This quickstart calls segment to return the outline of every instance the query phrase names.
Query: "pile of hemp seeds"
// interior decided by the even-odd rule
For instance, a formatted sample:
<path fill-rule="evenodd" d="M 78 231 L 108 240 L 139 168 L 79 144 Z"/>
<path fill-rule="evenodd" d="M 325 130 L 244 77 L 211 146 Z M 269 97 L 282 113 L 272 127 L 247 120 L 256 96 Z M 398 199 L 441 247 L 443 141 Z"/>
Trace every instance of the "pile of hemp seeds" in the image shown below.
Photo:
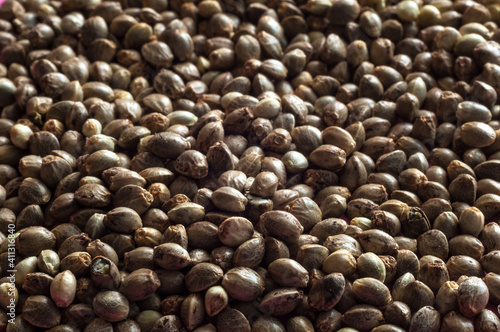
<path fill-rule="evenodd" d="M 298 332 L 499 331 L 500 272 L 500 0 L 221 0 L 18 0 L 6 0 L 0 10 L 0 332 L 136 332 L 184 331 L 207 332 Z"/>

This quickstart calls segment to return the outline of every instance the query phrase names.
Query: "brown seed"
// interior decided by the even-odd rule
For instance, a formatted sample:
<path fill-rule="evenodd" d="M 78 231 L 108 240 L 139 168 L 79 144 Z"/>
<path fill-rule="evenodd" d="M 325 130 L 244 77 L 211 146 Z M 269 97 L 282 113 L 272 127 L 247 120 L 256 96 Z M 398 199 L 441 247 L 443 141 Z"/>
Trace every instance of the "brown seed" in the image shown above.
<path fill-rule="evenodd" d="M 494 130 L 488 125 L 481 122 L 468 122 L 461 126 L 461 137 L 464 142 L 468 145 L 472 147 L 485 147 L 491 145 L 495 140 L 496 135 Z"/>
<path fill-rule="evenodd" d="M 280 288 L 270 292 L 264 297 L 260 303 L 259 308 L 264 312 L 268 314 L 277 316 L 286 315 L 292 312 L 303 299 L 303 291 L 293 288 Z"/>
<path fill-rule="evenodd" d="M 60 263 L 60 270 L 68 270 L 72 272 L 76 277 L 80 277 L 89 273 L 89 269 L 92 263 L 92 258 L 90 254 L 85 252 L 81 252 L 77 251 L 70 254 L 63 258 Z"/>
<path fill-rule="evenodd" d="M 419 274 L 419 280 L 425 283 L 433 292 L 437 293 L 440 288 L 445 282 L 449 281 L 449 274 L 447 270 L 446 264 L 442 261 L 436 260 L 423 265 L 420 269 Z"/>
<path fill-rule="evenodd" d="M 417 244 L 420 255 L 433 255 L 438 257 L 444 260 L 448 258 L 449 249 L 448 248 L 448 241 L 444 233 L 439 230 L 434 229 L 426 232 L 419 236 L 417 240 Z"/>
<path fill-rule="evenodd" d="M 190 262 L 190 258 L 188 252 L 183 248 L 179 245 L 174 243 L 165 243 L 161 245 L 154 248 L 154 259 L 157 264 L 161 267 L 168 270 L 176 270 L 183 267 L 187 266 Z"/>
<path fill-rule="evenodd" d="M 410 283 L 403 289 L 401 301 L 405 302 L 411 308 L 412 312 L 416 312 L 420 309 L 426 306 L 432 306 L 434 303 L 434 295 L 432 291 L 428 286 L 423 283 L 419 281 L 414 281 Z"/>
<path fill-rule="evenodd" d="M 483 310 L 486 306 L 488 302 L 489 296 L 489 292 L 487 287 L 485 283 L 480 279 L 476 277 L 468 277 L 463 281 L 459 284 L 457 300 L 460 311 L 465 317 L 472 317 L 476 315 Z"/>
<path fill-rule="evenodd" d="M 195 292 L 199 291 L 204 290 L 212 286 L 222 279 L 223 274 L 222 269 L 218 266 L 214 264 L 208 263 L 201 263 L 196 265 L 187 273 L 185 278 L 186 286 L 190 292 Z"/>
<path fill-rule="evenodd" d="M 372 227 L 382 230 L 394 237 L 400 233 L 401 229 L 401 224 L 398 218 L 393 214 L 389 212 L 383 211 L 373 211 L 371 218 L 372 223 Z"/>
<path fill-rule="evenodd" d="M 61 320 L 61 315 L 58 308 L 55 305 L 50 298 L 42 295 L 35 295 L 27 298 L 23 306 L 23 316 L 25 320 L 34 326 L 41 328 L 51 328 L 59 324 Z M 41 309 L 45 314 L 40 317 L 39 313 Z"/>
<path fill-rule="evenodd" d="M 459 277 L 463 275 L 481 277 L 485 274 L 479 262 L 473 258 L 469 256 L 461 255 L 456 256 L 451 256 L 447 263 L 448 270 L 450 274 L 450 279 L 455 281 L 459 279 Z"/>
<path fill-rule="evenodd" d="M 49 231 L 44 227 L 38 226 L 32 226 L 22 230 L 19 235 L 15 239 L 15 243 L 17 252 L 25 257 L 34 256 L 38 256 L 42 250 L 49 249 L 55 249 L 56 239 L 53 233 Z"/>
<path fill-rule="evenodd" d="M 351 156 L 347 161 L 343 170 L 343 175 L 340 179 L 340 184 L 348 188 L 352 192 L 353 192 L 362 185 L 366 184 L 367 180 L 367 175 L 368 177 L 366 166 L 358 156 Z"/>
<path fill-rule="evenodd" d="M 391 195 L 393 191 L 400 189 L 399 183 L 398 183 L 396 178 L 390 174 L 388 173 L 373 173 L 369 175 L 367 179 L 368 183 L 372 183 L 377 184 L 384 186 L 389 196 L 390 195 Z"/>
<path fill-rule="evenodd" d="M 181 318 L 185 326 L 191 330 L 202 324 L 205 315 L 203 299 L 202 295 L 198 293 L 193 293 L 188 296 L 181 304 L 180 313 Z"/>
<path fill-rule="evenodd" d="M 472 236 L 468 235 L 460 235 L 455 237 L 449 241 L 450 253 L 452 256 L 461 255 L 465 255 L 473 258 L 479 260 L 482 256 L 484 252 L 484 247 L 482 243 L 476 238 Z"/>
<path fill-rule="evenodd" d="M 451 311 L 458 309 L 458 305 L 456 301 L 458 294 L 458 284 L 453 281 L 448 281 L 443 283 L 439 289 L 436 295 L 435 306 L 439 313 L 443 315 Z"/>
<path fill-rule="evenodd" d="M 281 258 L 274 261 L 269 265 L 268 270 L 271 277 L 277 284 L 287 287 L 305 287 L 309 280 L 309 276 L 307 270 L 301 265 L 296 261 L 286 258 Z"/>
<path fill-rule="evenodd" d="M 347 207 L 345 198 L 339 195 L 334 194 L 326 197 L 323 201 L 320 208 L 321 214 L 323 218 L 338 218 L 342 216 L 346 210 Z"/>
<path fill-rule="evenodd" d="M 381 258 L 373 253 L 369 252 L 368 253 L 364 253 L 358 257 L 356 267 L 355 265 L 357 275 L 361 278 L 368 277 L 373 278 L 382 282 L 386 279 L 386 269 L 383 262 Z"/>
<path fill-rule="evenodd" d="M 24 203 L 29 204 L 34 204 L 43 205 L 47 203 L 51 198 L 51 194 L 49 189 L 44 183 L 37 179 L 33 178 L 25 178 L 19 187 L 19 197 Z"/>
<path fill-rule="evenodd" d="M 350 236 L 345 234 L 338 234 L 336 235 L 329 236 L 324 240 L 323 245 L 332 252 L 342 249 L 349 251 L 354 257 L 359 257 L 362 253 L 362 248 L 360 244 L 357 240 Z"/>
<path fill-rule="evenodd" d="M 53 280 L 50 287 L 50 291 L 51 297 L 57 307 L 68 307 L 73 301 L 75 297 L 76 293 L 77 281 L 74 275 L 71 271 L 67 270 L 56 275 Z"/>
<path fill-rule="evenodd" d="M 333 308 L 339 301 L 344 291 L 345 283 L 344 277 L 339 273 L 332 273 L 318 280 L 312 287 L 309 293 L 308 298 L 310 306 L 317 310 L 325 311 Z"/>
<path fill-rule="evenodd" d="M 37 272 L 33 272 L 35 273 L 30 273 L 26 274 L 25 279 L 22 286 L 23 290 L 27 292 L 30 295 L 50 295 L 50 286 L 53 280 L 52 277 L 45 273 Z"/>
<path fill-rule="evenodd" d="M 237 267 L 228 271 L 224 276 L 222 280 L 222 285 L 228 294 L 235 299 L 243 301 L 252 301 L 258 298 L 264 290 L 264 281 L 259 274 L 251 269 L 243 267 Z"/>
<path fill-rule="evenodd" d="M 384 317 L 382 311 L 375 307 L 370 305 L 363 304 L 359 304 L 354 306 L 345 312 L 342 316 L 342 323 L 355 329 L 362 331 L 369 331 L 378 326 L 385 323 Z"/>
<path fill-rule="evenodd" d="M 75 193 L 75 199 L 81 204 L 85 206 L 92 207 L 105 207 L 111 204 L 112 199 L 112 195 L 107 188 L 99 184 L 85 184 L 79 188 Z"/>
<path fill-rule="evenodd" d="M 499 239 L 500 229 L 499 225 L 493 222 L 487 223 L 484 227 L 483 231 L 480 233 L 479 238 L 480 240 L 483 244 L 485 248 L 485 252 L 490 252 L 499 248 Z"/>
<path fill-rule="evenodd" d="M 287 322 L 286 327 L 287 331 L 294 332 L 302 331 L 306 332 L 310 332 L 314 331 L 314 327 L 312 323 L 307 317 L 303 316 L 296 316 L 292 318 L 290 318 Z"/>
<path fill-rule="evenodd" d="M 168 209 L 167 215 L 171 222 L 188 226 L 192 223 L 203 220 L 205 213 L 205 209 L 201 205 L 187 201 L 182 202 L 186 197 L 180 199 L 179 204 L 174 202 L 176 199 L 174 197 L 179 198 L 179 196 L 175 196 L 171 198 L 171 199 L 175 206 L 169 209 L 165 206 L 171 206 L 168 200 L 162 207 L 164 210 Z"/>
<path fill-rule="evenodd" d="M 242 193 L 235 189 L 230 187 L 222 187 L 212 192 L 212 201 L 215 205 L 223 210 L 235 212 L 239 212 L 244 210 L 246 205 L 248 201 L 246 197 Z"/>
<path fill-rule="evenodd" d="M 171 50 L 167 44 L 160 41 L 153 41 L 143 45 L 141 48 L 141 53 L 145 60 L 154 65 L 163 67 L 167 68 L 171 66 L 174 58 L 174 56 Z"/>
<path fill-rule="evenodd" d="M 303 231 L 303 227 L 297 219 L 291 214 L 287 212 L 281 211 L 270 211 L 261 215 L 259 222 L 265 235 L 274 237 L 287 243 L 295 242 Z"/>
<path fill-rule="evenodd" d="M 264 238 L 265 245 L 265 249 L 264 262 L 268 264 L 275 260 L 279 258 L 289 258 L 290 254 L 289 249 L 285 243 L 279 240 L 269 236 Z"/>
<path fill-rule="evenodd" d="M 389 289 L 380 281 L 374 278 L 366 277 L 368 278 L 361 278 L 354 281 L 352 285 L 352 290 L 354 294 L 358 301 L 366 303 L 374 306 L 381 307 L 385 306 L 392 301 L 392 298 Z"/>
<path fill-rule="evenodd" d="M 112 210 L 107 213 L 103 220 L 103 224 L 107 229 L 115 231 L 121 233 L 131 233 L 138 229 L 138 228 L 142 227 L 142 222 L 138 213 L 132 209 L 125 207 L 119 207 Z"/>
<path fill-rule="evenodd" d="M 335 146 L 331 145 L 323 145 L 313 151 L 310 156 L 312 162 L 318 166 L 327 169 L 335 171 L 343 167 L 345 163 L 346 159 L 346 155 L 345 151 Z"/>
<path fill-rule="evenodd" d="M 243 332 L 251 332 L 251 326 L 249 322 L 245 316 L 239 311 L 235 309 L 225 308 L 217 317 L 217 322 L 216 326 L 218 331 L 225 332 L 229 332 L 237 329 Z"/>
<path fill-rule="evenodd" d="M 418 310 L 413 316 L 410 322 L 409 328 L 413 331 L 432 331 L 436 332 L 440 330 L 439 329 L 441 324 L 441 318 L 438 312 L 431 306 L 425 306 Z"/>
<path fill-rule="evenodd" d="M 427 217 L 423 211 L 419 208 L 410 208 L 405 211 L 400 219 L 403 233 L 407 236 L 412 238 L 416 238 L 416 237 L 430 229 L 430 223 Z"/>
<path fill-rule="evenodd" d="M 183 224 L 176 224 L 178 225 L 173 225 L 168 227 L 163 234 L 163 240 L 167 243 L 175 243 L 186 249 L 188 248 L 188 239 L 186 229 Z"/>
<path fill-rule="evenodd" d="M 365 231 L 358 236 L 358 240 L 365 251 L 369 251 L 381 255 L 394 253 L 395 251 L 399 249 L 397 244 L 391 236 L 380 230 L 373 229 Z"/>
<path fill-rule="evenodd" d="M 104 292 L 98 293 L 94 299 L 93 304 L 94 311 L 98 316 L 107 321 L 112 322 L 116 322 L 126 318 L 129 312 L 129 303 L 125 296 L 115 291 L 108 291 Z"/>
<path fill-rule="evenodd" d="M 270 172 L 260 172 L 255 178 L 250 188 L 250 194 L 265 198 L 269 198 L 272 197 L 278 186 L 278 177 L 274 173 Z"/>
<path fill-rule="evenodd" d="M 118 288 L 121 282 L 121 278 L 118 267 L 112 262 L 108 259 L 101 256 L 96 256 L 92 261 L 90 268 L 90 276 L 96 287 L 101 288 L 112 289 L 114 290 Z"/>
<path fill-rule="evenodd" d="M 384 316 L 386 323 L 396 325 L 406 329 L 409 324 L 411 316 L 410 308 L 405 303 L 397 301 L 393 301 L 393 302 L 386 306 L 384 310 Z"/>
<path fill-rule="evenodd" d="M 219 286 L 211 286 L 207 291 L 205 295 L 205 309 L 208 315 L 212 317 L 216 315 L 226 307 L 228 303 L 228 296 L 226 292 L 223 287 Z"/>
<path fill-rule="evenodd" d="M 317 244 L 303 244 L 299 249 L 296 256 L 296 261 L 309 271 L 313 269 L 319 269 L 327 257 L 329 252 L 327 248 Z"/>
<path fill-rule="evenodd" d="M 442 325 L 441 329 L 450 329 L 460 331 L 473 331 L 474 329 L 473 323 L 467 318 L 454 311 L 452 311 L 443 317 Z"/>
<path fill-rule="evenodd" d="M 252 223 L 248 220 L 244 218 L 238 217 L 232 217 L 225 220 L 219 227 L 219 238 L 221 242 L 229 246 L 234 247 L 238 246 L 249 239 L 250 239 L 253 234 L 254 230 Z"/>
<path fill-rule="evenodd" d="M 205 156 L 201 153 L 197 151 L 190 150 L 184 152 L 176 159 L 175 163 L 175 167 L 176 171 L 183 175 L 191 177 L 196 179 L 200 179 L 206 177 L 208 173 L 208 164 Z"/>
<path fill-rule="evenodd" d="M 120 288 L 120 292 L 127 297 L 130 301 L 139 301 L 144 300 L 150 297 L 157 290 L 160 285 L 160 281 L 158 277 L 154 271 L 145 268 L 141 268 L 136 270 L 132 272 L 124 278 L 121 284 Z"/>
<path fill-rule="evenodd" d="M 500 321 L 498 317 L 493 311 L 487 309 L 483 309 L 476 317 L 474 323 L 474 327 L 475 331 L 486 332 L 494 331 L 500 327 Z"/>

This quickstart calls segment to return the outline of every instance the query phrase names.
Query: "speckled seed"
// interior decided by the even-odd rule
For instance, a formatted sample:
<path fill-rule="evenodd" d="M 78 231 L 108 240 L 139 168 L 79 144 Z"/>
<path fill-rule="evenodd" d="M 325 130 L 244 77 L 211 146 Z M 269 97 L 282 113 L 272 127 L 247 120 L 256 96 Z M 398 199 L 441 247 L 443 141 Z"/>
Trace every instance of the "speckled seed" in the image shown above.
<path fill-rule="evenodd" d="M 186 266 L 190 263 L 190 257 L 188 252 L 184 248 L 177 244 L 173 243 L 164 243 L 154 248 L 154 259 L 156 263 L 161 267 L 168 270 L 177 270 L 182 268 Z"/>
<path fill-rule="evenodd" d="M 379 307 L 383 307 L 393 300 L 392 299 L 389 289 L 380 281 L 373 278 L 367 277 L 365 278 L 360 278 L 355 280 L 352 285 L 352 290 L 354 294 L 358 301 L 362 302 Z"/>
<path fill-rule="evenodd" d="M 489 293 L 488 289 L 486 285 L 480 278 L 474 277 L 468 277 L 463 281 L 459 284 L 457 300 L 460 311 L 465 317 L 473 317 L 486 307 L 489 297 Z"/>
<path fill-rule="evenodd" d="M 226 291 L 232 298 L 243 301 L 252 301 L 258 298 L 264 292 L 264 281 L 259 274 L 250 268 L 241 267 L 237 267 L 228 271 L 224 276 L 222 280 L 222 285 Z"/>
<path fill-rule="evenodd" d="M 403 291 L 406 286 L 410 283 L 416 280 L 414 275 L 412 273 L 408 272 L 398 278 L 394 283 L 392 291 L 392 296 L 395 301 L 402 301 Z"/>
<path fill-rule="evenodd" d="M 77 281 L 74 275 L 71 271 L 67 270 L 56 275 L 53 280 L 50 287 L 51 298 L 58 307 L 68 307 L 73 301 L 75 297 L 76 293 Z"/>
<path fill-rule="evenodd" d="M 375 307 L 370 305 L 363 304 L 359 304 L 352 307 L 348 310 L 342 315 L 342 323 L 353 328 L 353 329 L 361 331 L 369 331 L 385 322 L 384 317 L 382 311 Z"/>
<path fill-rule="evenodd" d="M 333 145 L 324 144 L 311 152 L 310 157 L 311 162 L 320 167 L 326 169 L 335 171 L 343 167 L 346 161 L 346 152 L 343 150 Z"/>
<path fill-rule="evenodd" d="M 205 294 L 205 298 L 204 300 L 205 306 L 205 310 L 210 317 L 215 316 L 227 306 L 228 302 L 228 296 L 226 292 L 222 286 L 214 286 L 209 288 Z"/>
<path fill-rule="evenodd" d="M 117 322 L 125 319 L 128 315 L 130 309 L 129 307 L 129 303 L 126 297 L 118 292 L 114 291 L 106 291 L 97 294 L 93 301 L 93 308 L 96 315 L 105 320 L 111 322 Z"/>
<path fill-rule="evenodd" d="M 448 281 L 443 283 L 439 289 L 436 295 L 435 303 L 435 307 L 439 312 L 439 313 L 443 315 L 451 311 L 458 309 L 457 299 L 458 293 L 458 284 L 454 281 Z"/>
<path fill-rule="evenodd" d="M 259 308 L 264 312 L 271 315 L 279 316 L 286 315 L 290 313 L 302 302 L 303 298 L 303 292 L 295 288 L 280 288 L 266 294 L 260 303 Z"/>
<path fill-rule="evenodd" d="M 219 240 L 224 244 L 231 247 L 236 247 L 251 238 L 254 232 L 254 228 L 252 223 L 248 219 L 241 217 L 230 217 L 222 222 L 219 226 L 218 233 Z"/>
<path fill-rule="evenodd" d="M 354 273 L 356 271 L 357 265 L 356 258 L 348 251 L 344 249 L 341 249 L 334 252 L 327 257 L 323 262 L 322 270 L 328 274 L 337 272 L 342 274 L 347 277 Z"/>
<path fill-rule="evenodd" d="M 291 259 L 285 258 L 281 258 L 272 262 L 268 267 L 268 271 L 272 279 L 278 284 L 287 287 L 305 287 L 309 280 L 309 275 L 306 269 L 296 261 Z"/>
<path fill-rule="evenodd" d="M 369 252 L 368 253 L 364 253 L 358 257 L 357 262 L 357 273 L 361 278 L 368 277 L 374 278 L 384 283 L 386 276 L 386 270 L 383 262 L 376 254 Z"/>
<path fill-rule="evenodd" d="M 489 146 L 495 141 L 496 135 L 494 129 L 487 124 L 480 122 L 469 122 L 461 125 L 461 138 L 463 142 L 472 147 L 476 147 L 480 148 Z"/>
<path fill-rule="evenodd" d="M 269 211 L 261 215 L 259 222 L 261 225 L 262 230 L 265 235 L 274 237 L 287 243 L 291 243 L 297 240 L 300 235 L 303 231 L 304 227 L 300 223 L 293 215 L 287 212 L 281 211 Z"/>
<path fill-rule="evenodd" d="M 413 281 L 406 286 L 402 291 L 401 301 L 407 303 L 413 313 L 417 311 L 421 308 L 427 306 L 432 306 L 434 303 L 434 295 L 432 291 L 428 286 L 423 283 L 419 281 Z"/>
<path fill-rule="evenodd" d="M 345 285 L 345 280 L 342 274 L 338 273 L 333 273 L 325 276 L 320 279 L 315 283 L 313 285 L 308 295 L 309 305 L 313 308 L 317 310 L 324 311 L 331 309 L 338 303 L 344 291 Z"/>
<path fill-rule="evenodd" d="M 441 318 L 438 311 L 431 306 L 425 306 L 420 309 L 416 311 L 411 320 L 410 323 L 409 329 L 413 331 L 417 331 L 422 332 L 427 331 L 431 331 L 438 332 L 441 324 Z"/>
<path fill-rule="evenodd" d="M 242 193 L 235 189 L 230 187 L 221 187 L 213 192 L 211 198 L 214 205 L 222 210 L 226 211 L 235 212 L 239 212 L 244 211 L 248 200 Z"/>

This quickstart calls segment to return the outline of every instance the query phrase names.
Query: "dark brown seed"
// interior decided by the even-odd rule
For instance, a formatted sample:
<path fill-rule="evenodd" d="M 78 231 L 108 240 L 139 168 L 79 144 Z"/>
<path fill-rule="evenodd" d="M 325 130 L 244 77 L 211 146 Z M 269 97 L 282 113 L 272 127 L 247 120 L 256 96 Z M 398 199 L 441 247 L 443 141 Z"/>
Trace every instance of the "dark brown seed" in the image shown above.
<path fill-rule="evenodd" d="M 339 301 L 344 291 L 345 283 L 343 275 L 339 273 L 332 273 L 318 280 L 312 287 L 309 293 L 309 305 L 315 309 L 325 311 L 333 308 Z"/>
<path fill-rule="evenodd" d="M 75 193 L 75 199 L 81 204 L 85 206 L 92 207 L 105 207 L 111 204 L 112 199 L 112 195 L 107 188 L 99 184 L 85 184 L 79 188 Z"/>
<path fill-rule="evenodd" d="M 378 326 L 385 323 L 384 317 L 382 311 L 375 307 L 370 305 L 363 304 L 359 304 L 354 306 L 345 312 L 342 316 L 342 323 L 346 325 L 356 329 L 360 331 L 369 331 Z"/>
<path fill-rule="evenodd" d="M 120 292 L 127 297 L 130 301 L 139 301 L 144 300 L 153 295 L 160 285 L 160 281 L 158 277 L 155 272 L 149 269 L 141 268 L 143 269 L 138 269 L 132 272 L 124 278 L 121 284 L 120 288 Z"/>
<path fill-rule="evenodd" d="M 262 300 L 259 307 L 264 312 L 273 315 L 279 316 L 288 314 L 294 310 L 297 306 L 303 299 L 303 292 L 294 288 L 281 288 L 268 293 Z"/>
<path fill-rule="evenodd" d="M 435 332 L 439 331 L 441 323 L 441 317 L 438 311 L 430 306 L 426 306 L 417 311 L 416 311 L 411 320 L 409 328 L 413 331 L 431 331 Z"/>
<path fill-rule="evenodd" d="M 404 302 L 394 301 L 385 307 L 384 312 L 384 316 L 386 323 L 396 325 L 406 329 L 409 324 L 411 316 L 410 308 Z"/>
<path fill-rule="evenodd" d="M 260 223 L 265 235 L 271 236 L 281 240 L 286 243 L 290 243 L 296 241 L 301 233 L 302 234 L 304 228 L 297 219 L 291 214 L 287 212 L 281 211 L 271 211 L 265 213 L 261 215 L 259 223 Z"/>
<path fill-rule="evenodd" d="M 51 299 L 46 296 L 40 295 L 35 295 L 27 298 L 23 306 L 23 318 L 32 325 L 36 327 L 43 328 L 51 328 L 59 324 L 61 320 L 61 315 L 59 310 Z M 44 315 L 39 315 L 41 309 L 44 313 Z"/>
<path fill-rule="evenodd" d="M 243 301 L 252 301 L 259 297 L 264 290 L 264 281 L 258 273 L 248 268 L 238 267 L 230 270 L 225 274 L 222 281 L 222 285 L 231 297 Z"/>
<path fill-rule="evenodd" d="M 449 281 L 449 274 L 445 263 L 439 260 L 435 260 L 424 265 L 420 269 L 419 276 L 419 280 L 425 283 L 436 294 L 440 288 L 445 282 Z"/>
<path fill-rule="evenodd" d="M 448 261 L 447 265 L 451 280 L 456 281 L 463 275 L 481 277 L 485 274 L 479 262 L 473 258 L 468 256 L 462 255 L 457 256 L 451 256 Z"/>
<path fill-rule="evenodd" d="M 418 237 L 417 242 L 418 250 L 421 255 L 433 255 L 444 260 L 448 259 L 449 250 L 448 245 L 448 241 L 445 235 L 442 231 L 436 229 L 432 229 L 424 233 Z"/>
<path fill-rule="evenodd" d="M 406 303 L 410 308 L 412 312 L 416 312 L 420 309 L 426 306 L 432 306 L 434 303 L 434 295 L 432 291 L 428 286 L 423 283 L 419 281 L 414 281 L 410 283 L 403 289 L 401 301 Z"/>
<path fill-rule="evenodd" d="M 478 315 L 475 319 L 474 323 L 474 327 L 475 331 L 483 332 L 487 332 L 494 331 L 500 328 L 500 321 L 498 317 L 493 311 L 487 309 L 483 309 Z"/>
<path fill-rule="evenodd" d="M 401 223 L 402 230 L 405 235 L 411 238 L 415 238 L 430 229 L 430 223 L 427 217 L 423 211 L 419 208 L 413 207 L 415 208 L 409 208 L 405 211 L 400 219 Z"/>
<path fill-rule="evenodd" d="M 239 311 L 235 309 L 225 308 L 217 317 L 217 322 L 216 326 L 218 331 L 225 332 L 229 332 L 237 329 L 243 332 L 251 332 L 251 326 L 249 322 L 245 316 Z"/>

